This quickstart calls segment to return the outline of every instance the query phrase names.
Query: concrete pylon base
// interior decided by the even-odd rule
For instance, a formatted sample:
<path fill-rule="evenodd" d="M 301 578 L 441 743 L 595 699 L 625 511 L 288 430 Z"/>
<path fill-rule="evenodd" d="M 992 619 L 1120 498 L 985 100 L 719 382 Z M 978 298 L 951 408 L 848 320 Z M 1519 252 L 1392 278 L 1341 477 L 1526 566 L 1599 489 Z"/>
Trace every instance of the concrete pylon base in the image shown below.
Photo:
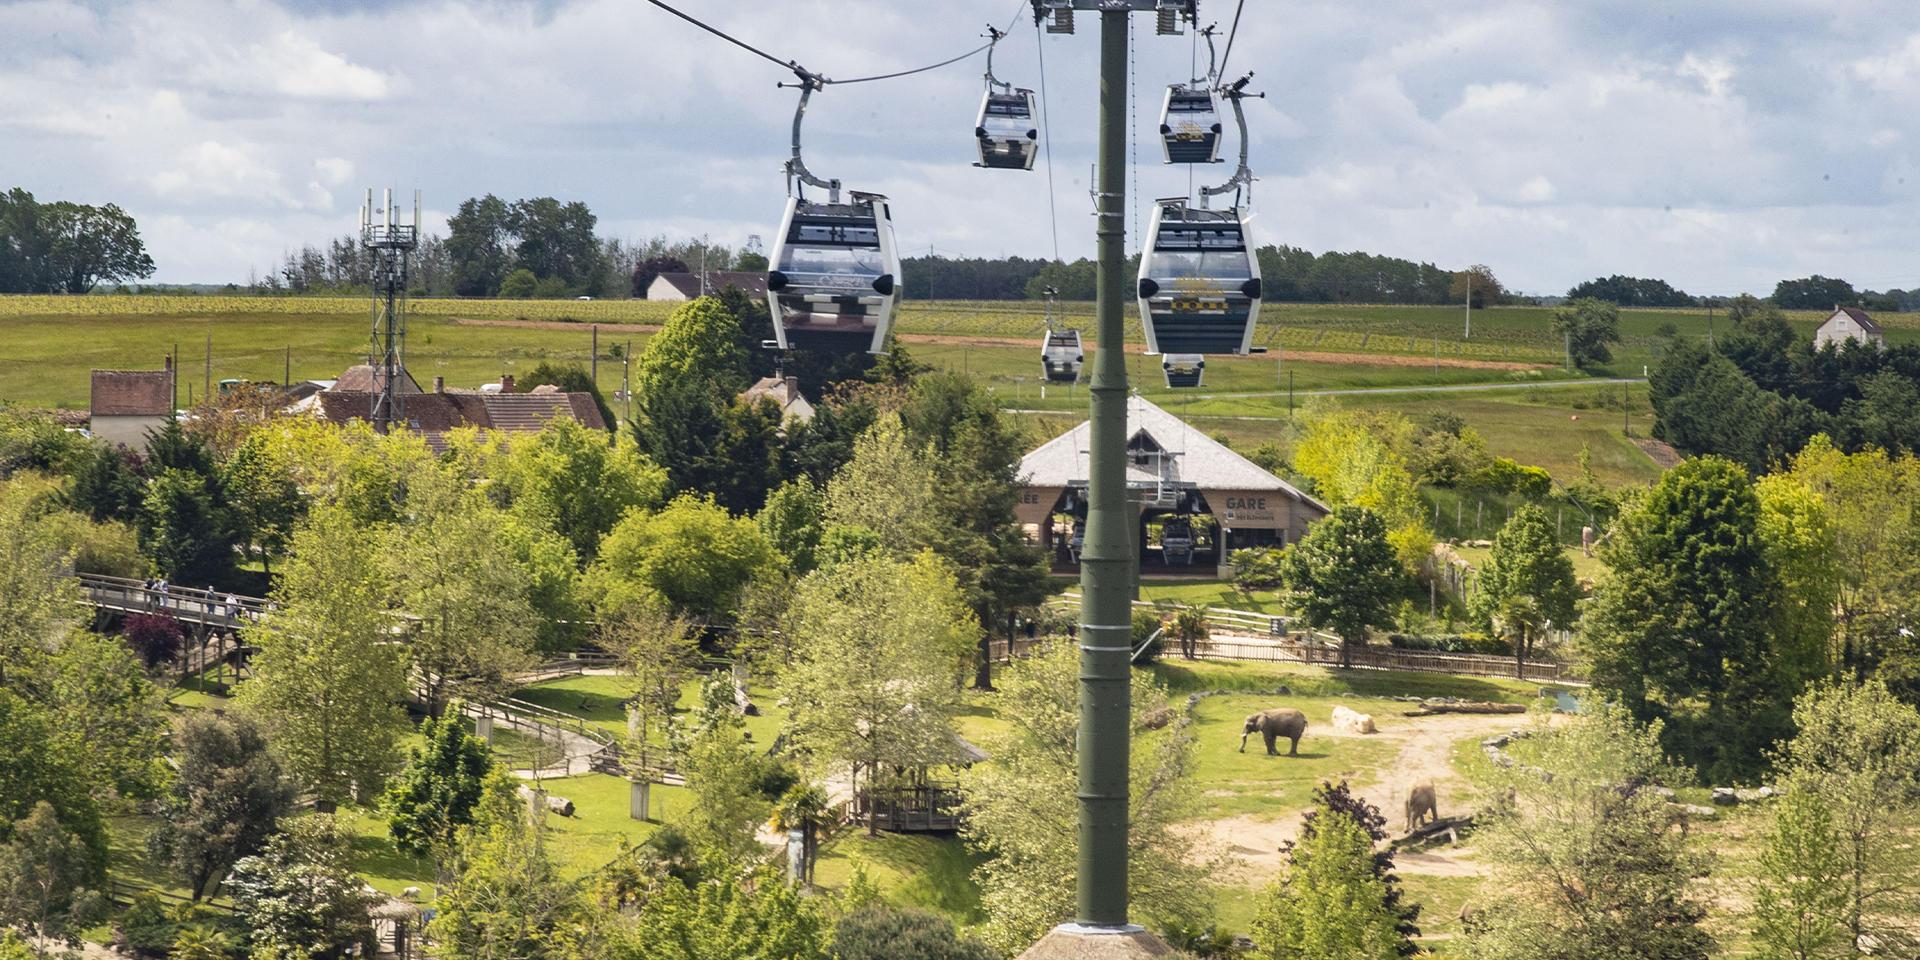
<path fill-rule="evenodd" d="M 1019 960 L 1135 960 L 1175 956 L 1175 951 L 1155 936 L 1138 926 L 1110 927 L 1094 927 L 1068 923 L 1055 928 L 1019 956 Z"/>

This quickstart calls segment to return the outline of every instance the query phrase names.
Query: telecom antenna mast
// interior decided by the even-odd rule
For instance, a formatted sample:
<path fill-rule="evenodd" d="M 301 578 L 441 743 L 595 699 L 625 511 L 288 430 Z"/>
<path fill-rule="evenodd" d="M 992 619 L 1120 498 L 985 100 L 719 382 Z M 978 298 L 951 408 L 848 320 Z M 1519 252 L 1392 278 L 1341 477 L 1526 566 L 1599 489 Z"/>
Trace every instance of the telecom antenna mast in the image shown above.
<path fill-rule="evenodd" d="M 418 245 L 422 201 L 419 190 L 414 191 L 413 224 L 399 224 L 391 187 L 384 190 L 381 208 L 375 209 L 373 191 L 369 187 L 361 213 L 361 244 L 371 257 L 372 324 L 369 359 L 373 377 L 370 421 L 378 433 L 387 434 L 395 422 L 405 425 L 399 378 L 406 376 L 403 363 L 408 275 L 411 255 Z"/>

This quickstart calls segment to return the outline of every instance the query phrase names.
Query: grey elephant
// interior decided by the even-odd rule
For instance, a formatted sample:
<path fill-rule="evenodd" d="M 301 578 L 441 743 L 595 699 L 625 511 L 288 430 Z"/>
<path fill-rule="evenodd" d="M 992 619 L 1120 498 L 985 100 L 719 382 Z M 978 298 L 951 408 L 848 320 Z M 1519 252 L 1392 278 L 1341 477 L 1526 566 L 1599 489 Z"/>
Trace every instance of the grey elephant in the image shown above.
<path fill-rule="evenodd" d="M 1437 802 L 1435 789 L 1431 782 L 1412 787 L 1405 804 L 1405 820 L 1407 832 L 1411 833 L 1417 826 L 1437 819 Z"/>
<path fill-rule="evenodd" d="M 1257 731 L 1264 737 L 1267 754 L 1278 755 L 1275 745 L 1278 738 L 1285 738 L 1292 742 L 1288 756 L 1296 756 L 1299 742 L 1307 726 L 1307 719 L 1301 711 L 1293 708 L 1274 708 L 1250 715 L 1246 718 L 1239 749 L 1243 753 L 1248 737 Z"/>

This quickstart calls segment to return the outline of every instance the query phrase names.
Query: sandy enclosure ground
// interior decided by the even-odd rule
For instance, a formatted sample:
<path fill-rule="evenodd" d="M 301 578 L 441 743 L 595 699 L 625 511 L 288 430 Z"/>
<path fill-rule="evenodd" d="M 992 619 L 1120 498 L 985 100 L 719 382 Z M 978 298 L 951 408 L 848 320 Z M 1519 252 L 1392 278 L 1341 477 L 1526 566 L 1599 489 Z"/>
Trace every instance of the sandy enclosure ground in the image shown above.
<path fill-rule="evenodd" d="M 1467 784 L 1452 766 L 1450 752 L 1458 741 L 1509 732 L 1527 723 L 1525 716 L 1448 714 L 1419 718 L 1375 713 L 1378 732 L 1370 738 L 1398 744 L 1395 759 L 1368 779 L 1352 783 L 1356 793 L 1385 814 L 1390 834 L 1402 834 L 1405 797 L 1413 787 L 1427 782 L 1435 785 L 1439 812 L 1443 817 L 1468 812 L 1473 801 Z M 1226 853 L 1234 863 L 1234 880 L 1252 885 L 1264 884 L 1278 874 L 1285 861 L 1278 848 L 1297 836 L 1302 810 L 1294 810 L 1267 816 L 1245 815 L 1194 823 L 1185 827 L 1200 840 L 1203 855 Z M 1397 868 L 1401 873 L 1446 876 L 1479 876 L 1485 872 L 1467 847 L 1397 855 Z M 1363 736 L 1340 732 L 1321 724 L 1310 727 L 1306 738 L 1354 739 Z"/>

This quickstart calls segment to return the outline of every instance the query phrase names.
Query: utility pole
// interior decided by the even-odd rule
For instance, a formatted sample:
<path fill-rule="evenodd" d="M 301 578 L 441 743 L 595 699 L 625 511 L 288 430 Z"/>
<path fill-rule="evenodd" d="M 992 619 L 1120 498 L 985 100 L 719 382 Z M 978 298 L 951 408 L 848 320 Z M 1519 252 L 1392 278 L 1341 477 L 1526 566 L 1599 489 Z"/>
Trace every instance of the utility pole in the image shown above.
<path fill-rule="evenodd" d="M 1466 284 L 1465 309 L 1465 327 L 1463 339 L 1471 340 L 1471 307 L 1473 274 L 1470 269 L 1465 272 Z"/>
<path fill-rule="evenodd" d="M 1128 920 L 1128 819 L 1131 723 L 1130 718 L 1131 599 L 1138 558 L 1133 544 L 1139 516 L 1128 495 L 1125 472 L 1129 389 L 1122 308 L 1131 294 L 1125 270 L 1130 16 L 1135 12 L 1155 12 L 1160 34 L 1178 33 L 1181 21 L 1196 22 L 1195 4 L 1148 0 L 1031 0 L 1034 16 L 1053 34 L 1072 33 L 1075 10 L 1098 11 L 1100 28 L 1100 98 L 1095 196 L 1097 244 L 1096 348 L 1090 380 L 1088 509 L 1081 565 L 1079 720 L 1076 745 L 1078 817 L 1075 921 L 1055 928 L 1020 956 L 1025 960 L 1064 960 L 1096 956 L 1116 960 L 1168 956 L 1166 945 Z"/>
<path fill-rule="evenodd" d="M 599 389 L 597 373 L 597 366 L 599 357 L 597 324 L 592 324 L 591 329 L 591 347 L 590 378 L 595 390 Z"/>
<path fill-rule="evenodd" d="M 1076 920 L 1085 926 L 1120 927 L 1128 923 L 1128 817 L 1130 742 L 1131 581 L 1135 562 L 1125 472 L 1128 385 L 1124 346 L 1124 289 L 1129 9 L 1107 5 L 1101 11 L 1099 155 L 1097 190 L 1097 348 L 1090 385 L 1090 446 L 1089 509 L 1082 563 L 1080 718 L 1078 738 L 1079 821 Z"/>

